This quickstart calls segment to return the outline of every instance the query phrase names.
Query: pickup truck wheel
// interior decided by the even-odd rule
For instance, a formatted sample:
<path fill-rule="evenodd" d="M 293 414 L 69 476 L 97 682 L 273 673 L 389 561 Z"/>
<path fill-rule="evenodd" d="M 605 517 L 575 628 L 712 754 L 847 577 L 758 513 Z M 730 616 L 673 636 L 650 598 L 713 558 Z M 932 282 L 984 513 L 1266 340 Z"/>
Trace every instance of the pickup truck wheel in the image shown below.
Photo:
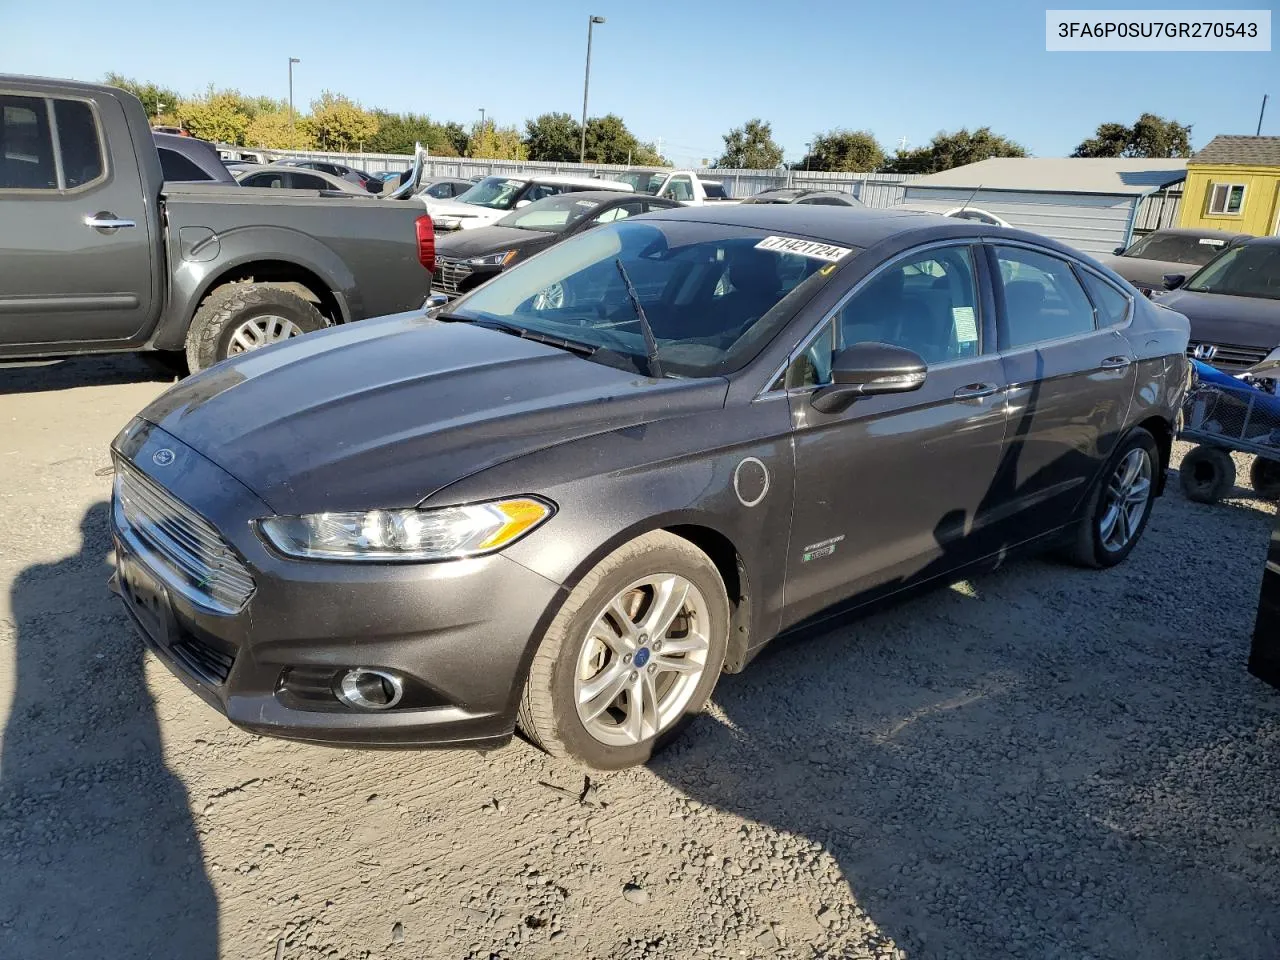
<path fill-rule="evenodd" d="M 202 302 L 193 319 L 186 341 L 186 357 L 193 373 L 231 356 L 324 328 L 327 322 L 313 304 L 292 292 L 275 287 L 249 283 L 226 285 L 215 290 Z"/>

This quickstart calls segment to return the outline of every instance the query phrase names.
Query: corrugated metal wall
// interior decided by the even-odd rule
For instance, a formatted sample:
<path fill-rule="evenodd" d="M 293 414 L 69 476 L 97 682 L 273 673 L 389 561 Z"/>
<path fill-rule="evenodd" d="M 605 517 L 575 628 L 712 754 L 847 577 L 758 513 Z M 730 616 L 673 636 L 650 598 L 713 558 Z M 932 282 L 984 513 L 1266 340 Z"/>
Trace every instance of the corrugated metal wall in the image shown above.
<path fill-rule="evenodd" d="M 966 204 L 986 210 L 1005 220 L 1015 227 L 1044 235 L 1091 254 L 1110 254 L 1115 248 L 1126 244 L 1131 216 L 1139 197 L 981 190 L 975 194 L 972 190 L 950 187 L 930 187 L 907 184 L 906 202 L 954 203 L 958 206 Z"/>

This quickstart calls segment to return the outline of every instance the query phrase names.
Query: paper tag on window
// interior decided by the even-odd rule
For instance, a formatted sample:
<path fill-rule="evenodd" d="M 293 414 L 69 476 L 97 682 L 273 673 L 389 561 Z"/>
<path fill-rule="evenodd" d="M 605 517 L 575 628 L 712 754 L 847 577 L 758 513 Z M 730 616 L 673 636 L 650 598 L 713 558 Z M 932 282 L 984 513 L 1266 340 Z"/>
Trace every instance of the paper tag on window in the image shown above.
<path fill-rule="evenodd" d="M 959 344 L 975 343 L 979 340 L 974 308 L 968 306 L 952 308 L 953 320 L 957 340 Z"/>
<path fill-rule="evenodd" d="M 837 261 L 851 252 L 851 249 L 815 241 L 777 236 L 768 236 L 755 245 L 756 249 L 796 254 L 802 256 L 832 262 Z"/>

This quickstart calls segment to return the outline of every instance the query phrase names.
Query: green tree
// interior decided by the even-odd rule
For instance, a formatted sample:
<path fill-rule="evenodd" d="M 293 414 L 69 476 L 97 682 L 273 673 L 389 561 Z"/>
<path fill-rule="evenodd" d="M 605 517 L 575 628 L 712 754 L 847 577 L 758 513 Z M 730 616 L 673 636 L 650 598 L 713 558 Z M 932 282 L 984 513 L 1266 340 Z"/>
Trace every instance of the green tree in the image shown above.
<path fill-rule="evenodd" d="M 319 99 L 312 101 L 310 115 L 300 123 L 322 150 L 344 152 L 362 149 L 378 133 L 378 118 L 344 95 L 324 91 Z"/>
<path fill-rule="evenodd" d="M 277 149 L 314 149 L 315 145 L 305 125 L 299 122 L 300 118 L 295 117 L 292 126 L 287 108 L 283 111 L 267 112 L 260 112 L 249 122 L 244 137 L 244 144 L 248 146 Z"/>
<path fill-rule="evenodd" d="M 586 153 L 585 157 L 588 162 L 613 164 L 640 163 L 636 158 L 640 150 L 639 140 L 629 131 L 622 119 L 613 113 L 601 117 L 588 119 L 586 130 Z"/>
<path fill-rule="evenodd" d="M 206 140 L 242 146 L 251 119 L 246 111 L 244 98 L 236 91 L 218 91 L 210 89 L 204 97 L 180 101 L 175 111 L 182 126 L 194 136 Z"/>
<path fill-rule="evenodd" d="M 441 125 L 440 130 L 440 147 L 441 155 L 461 156 L 465 155 L 468 148 L 470 138 L 468 132 L 459 122 L 448 122 Z M 452 153 L 445 154 L 446 145 L 452 148 Z M 432 150 L 437 149 L 433 145 Z"/>
<path fill-rule="evenodd" d="M 486 121 L 482 127 L 478 124 L 469 141 L 467 156 L 479 158 L 523 161 L 528 159 L 528 153 L 517 126 L 498 127 L 491 121 Z"/>
<path fill-rule="evenodd" d="M 124 90 L 134 95 L 141 101 L 148 116 L 153 119 L 160 113 L 172 115 L 181 100 L 176 91 L 161 87 L 153 83 L 142 83 L 114 72 L 105 75 L 105 83 Z"/>
<path fill-rule="evenodd" d="M 632 164 L 640 166 L 672 166 L 671 161 L 662 156 L 657 150 L 655 144 L 651 142 L 640 142 L 633 155 Z"/>
<path fill-rule="evenodd" d="M 989 127 L 982 127 L 970 132 L 966 127 L 952 133 L 939 132 L 928 145 L 908 151 L 899 150 L 882 168 L 887 172 L 910 174 L 929 174 L 995 157 L 1026 157 L 1028 152 L 1021 145 L 1003 136 L 993 133 Z"/>
<path fill-rule="evenodd" d="M 873 135 L 867 131 L 854 131 L 838 128 L 816 136 L 809 152 L 801 163 L 804 168 L 819 171 L 846 172 L 869 172 L 877 169 L 887 160 L 884 151 Z"/>
<path fill-rule="evenodd" d="M 1073 152 L 1072 157 L 1126 157 L 1159 158 L 1189 157 L 1191 153 L 1190 142 L 1191 127 L 1150 113 L 1143 113 L 1132 126 L 1111 122 L 1100 124 L 1092 137 L 1081 142 Z"/>
<path fill-rule="evenodd" d="M 567 113 L 553 113 L 545 113 L 532 120 L 526 120 L 524 142 L 528 150 L 529 159 L 536 161 L 577 161 L 580 155 L 582 126 Z"/>
<path fill-rule="evenodd" d="M 367 150 L 378 153 L 399 154 L 412 154 L 416 143 L 420 142 L 434 153 L 440 152 L 433 149 L 431 142 L 439 127 L 426 116 L 411 113 L 395 114 L 382 110 L 374 110 L 373 114 L 378 124 L 377 132 L 365 144 Z"/>
<path fill-rule="evenodd" d="M 784 151 L 772 138 L 771 124 L 756 118 L 746 121 L 743 127 L 733 129 L 723 137 L 724 151 L 715 162 L 716 167 L 735 169 L 770 169 L 780 165 Z"/>

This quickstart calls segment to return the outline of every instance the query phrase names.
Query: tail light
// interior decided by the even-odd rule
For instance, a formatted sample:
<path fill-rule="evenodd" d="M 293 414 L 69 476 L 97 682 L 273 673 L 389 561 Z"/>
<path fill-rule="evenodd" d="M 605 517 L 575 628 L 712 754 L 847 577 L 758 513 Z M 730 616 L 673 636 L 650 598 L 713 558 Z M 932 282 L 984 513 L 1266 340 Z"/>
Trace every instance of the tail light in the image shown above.
<path fill-rule="evenodd" d="M 428 272 L 434 272 L 436 260 L 434 229 L 430 216 L 425 214 L 415 220 L 415 228 L 419 261 Z"/>

